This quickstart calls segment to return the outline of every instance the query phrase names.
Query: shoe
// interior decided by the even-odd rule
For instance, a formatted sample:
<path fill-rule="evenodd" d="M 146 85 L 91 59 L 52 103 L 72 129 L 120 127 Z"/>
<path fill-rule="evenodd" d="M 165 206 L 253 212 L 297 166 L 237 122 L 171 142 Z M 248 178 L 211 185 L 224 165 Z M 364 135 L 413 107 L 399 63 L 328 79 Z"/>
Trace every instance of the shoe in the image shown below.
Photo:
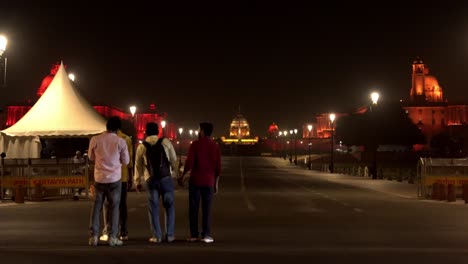
<path fill-rule="evenodd" d="M 121 246 L 123 245 L 123 241 L 118 239 L 119 238 L 111 237 L 108 242 L 109 244 L 109 246 Z"/>
<path fill-rule="evenodd" d="M 149 237 L 149 242 L 152 243 L 161 243 L 162 242 L 161 239 L 155 237 L 151 237 L 150 239 Z"/>
<path fill-rule="evenodd" d="M 98 244 L 98 237 L 96 236 L 92 236 L 90 237 L 88 242 L 89 246 L 97 246 Z"/>
<path fill-rule="evenodd" d="M 120 240 L 124 241 L 128 241 L 128 235 L 124 235 L 126 236 L 120 236 Z"/>
<path fill-rule="evenodd" d="M 210 243 L 214 242 L 214 239 L 211 237 L 207 236 L 203 238 L 202 237 L 201 241 L 206 243 Z"/>
<path fill-rule="evenodd" d="M 173 236 L 167 236 L 166 241 L 169 243 L 173 242 L 174 240 L 175 242 L 175 237 Z"/>
<path fill-rule="evenodd" d="M 187 237 L 187 242 L 195 242 L 199 241 L 199 239 L 194 237 L 189 237 L 188 239 Z"/>
<path fill-rule="evenodd" d="M 104 234 L 100 236 L 99 240 L 104 241 L 108 241 L 109 238 L 107 234 Z"/>

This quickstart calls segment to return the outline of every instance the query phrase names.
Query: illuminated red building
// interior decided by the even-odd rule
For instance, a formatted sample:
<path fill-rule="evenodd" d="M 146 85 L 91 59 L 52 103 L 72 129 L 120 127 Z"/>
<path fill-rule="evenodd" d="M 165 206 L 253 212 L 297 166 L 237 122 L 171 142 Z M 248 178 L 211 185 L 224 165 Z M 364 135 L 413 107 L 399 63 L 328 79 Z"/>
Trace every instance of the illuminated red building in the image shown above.
<path fill-rule="evenodd" d="M 450 103 L 444 97 L 443 89 L 439 85 L 437 79 L 433 76 L 429 75 L 429 68 L 418 58 L 412 63 L 412 86 L 410 90 L 410 96 L 408 101 L 403 102 L 402 106 L 410 118 L 422 131 L 426 137 L 428 144 L 435 135 L 445 132 L 453 131 L 455 127 L 465 126 L 467 123 L 468 105 L 464 104 Z"/>
<path fill-rule="evenodd" d="M 166 125 L 164 131 L 160 125 L 160 135 L 170 138 L 176 138 L 177 135 L 174 123 L 167 122 L 167 113 L 159 114 L 157 113 L 155 104 L 151 104 L 148 110 L 141 110 L 133 116 L 131 114 L 114 107 L 101 105 L 93 106 L 96 111 L 106 118 L 113 116 L 118 116 L 123 120 L 127 120 L 131 122 L 135 128 L 136 138 L 140 140 L 144 139 L 146 123 L 153 122 L 160 124 L 164 120 L 166 121 Z M 32 108 L 32 104 L 26 105 L 7 106 L 4 113 L 2 113 L 3 117 L 1 120 L 0 129 L 5 129 L 15 124 L 19 120 Z M 56 64 L 53 64 L 48 75 L 44 77 L 37 91 L 37 100 L 44 93 L 50 84 L 58 70 L 60 63 Z"/>
<path fill-rule="evenodd" d="M 443 88 L 439 84 L 437 78 L 429 74 L 429 68 L 419 57 L 413 61 L 410 94 L 408 101 L 402 101 L 402 108 L 405 110 L 412 122 L 418 126 L 426 137 L 427 142 L 427 146 L 420 146 L 420 148 L 427 148 L 432 138 L 436 135 L 442 133 L 452 133 L 467 125 L 468 113 L 468 105 L 463 103 L 449 103 L 444 96 Z M 331 124 L 327 113 L 316 117 L 314 122 L 304 124 L 302 134 L 305 139 L 310 135 L 313 138 L 320 138 L 322 139 L 331 137 Z M 354 112 L 363 114 L 369 110 L 368 106 L 363 106 Z M 348 114 L 345 113 L 336 114 L 336 120 L 339 122 L 340 117 Z M 309 133 L 307 127 L 310 124 L 314 126 L 310 134 Z"/>

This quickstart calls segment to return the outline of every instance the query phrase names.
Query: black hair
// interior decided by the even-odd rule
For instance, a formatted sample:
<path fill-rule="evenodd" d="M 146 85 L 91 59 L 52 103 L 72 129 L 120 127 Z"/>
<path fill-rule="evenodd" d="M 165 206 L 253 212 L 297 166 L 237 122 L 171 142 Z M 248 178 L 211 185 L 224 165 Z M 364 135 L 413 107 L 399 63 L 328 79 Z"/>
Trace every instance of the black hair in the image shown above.
<path fill-rule="evenodd" d="M 106 129 L 113 132 L 117 132 L 121 127 L 121 119 L 117 116 L 113 116 L 109 118 L 106 125 Z"/>
<path fill-rule="evenodd" d="M 157 123 L 153 122 L 148 122 L 146 125 L 146 134 L 147 136 L 158 135 L 159 133 L 159 128 Z"/>
<path fill-rule="evenodd" d="M 208 122 L 202 122 L 198 125 L 200 126 L 200 130 L 203 131 L 205 136 L 210 137 L 212 135 L 213 129 L 213 124 Z"/>

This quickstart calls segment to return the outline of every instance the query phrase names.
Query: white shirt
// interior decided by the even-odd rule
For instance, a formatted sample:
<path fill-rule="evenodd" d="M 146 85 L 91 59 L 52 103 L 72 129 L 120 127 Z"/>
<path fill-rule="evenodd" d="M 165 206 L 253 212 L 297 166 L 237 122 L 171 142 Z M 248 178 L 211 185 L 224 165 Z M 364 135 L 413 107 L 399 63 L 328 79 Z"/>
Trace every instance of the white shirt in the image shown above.
<path fill-rule="evenodd" d="M 99 183 L 112 183 L 121 180 L 121 166 L 129 164 L 129 155 L 126 142 L 115 133 L 107 132 L 102 133 L 102 134 L 92 137 L 90 141 L 88 153 L 89 155 L 89 159 L 95 161 L 94 176 L 95 181 Z"/>

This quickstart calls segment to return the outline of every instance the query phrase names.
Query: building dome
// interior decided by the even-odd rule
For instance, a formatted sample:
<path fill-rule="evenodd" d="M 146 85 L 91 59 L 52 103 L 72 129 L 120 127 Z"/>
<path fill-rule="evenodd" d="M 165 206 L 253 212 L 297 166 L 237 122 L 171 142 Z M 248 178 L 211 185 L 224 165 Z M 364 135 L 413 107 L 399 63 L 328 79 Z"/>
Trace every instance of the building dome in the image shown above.
<path fill-rule="evenodd" d="M 273 123 L 269 126 L 268 131 L 268 133 L 271 134 L 277 133 L 279 130 L 278 126 L 274 123 Z"/>
<path fill-rule="evenodd" d="M 46 90 L 55 76 L 60 66 L 60 63 L 56 63 L 51 66 L 50 73 L 46 76 L 43 79 L 39 88 L 38 87 L 37 93 L 36 93 L 38 97 L 42 96 L 42 95 Z M 64 66 L 65 68 L 67 67 L 65 66 Z"/>
<path fill-rule="evenodd" d="M 414 59 L 416 60 L 413 61 L 413 64 L 424 64 L 424 63 L 421 58 L 418 57 Z"/>
<path fill-rule="evenodd" d="M 238 138 L 249 137 L 250 135 L 250 130 L 249 125 L 246 118 L 240 114 L 238 114 L 232 121 L 230 127 L 230 137 L 234 137 Z"/>

